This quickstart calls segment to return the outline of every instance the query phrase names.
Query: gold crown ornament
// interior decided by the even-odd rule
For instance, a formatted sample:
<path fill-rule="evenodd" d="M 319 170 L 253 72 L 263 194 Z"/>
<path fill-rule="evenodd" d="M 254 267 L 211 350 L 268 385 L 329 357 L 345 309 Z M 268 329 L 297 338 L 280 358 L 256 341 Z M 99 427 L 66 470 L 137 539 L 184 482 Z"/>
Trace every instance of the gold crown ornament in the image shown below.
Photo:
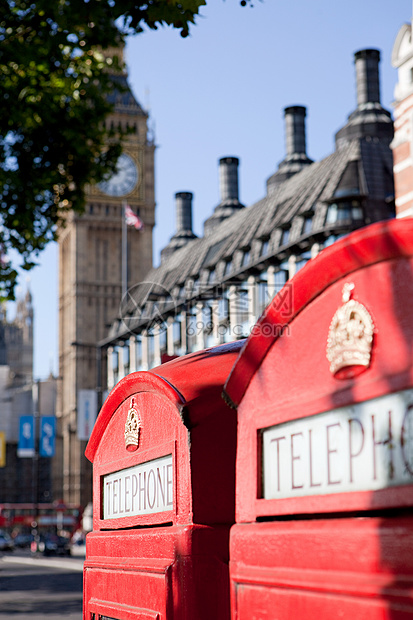
<path fill-rule="evenodd" d="M 367 368 L 370 364 L 374 327 L 373 321 L 367 309 L 360 303 L 351 298 L 354 287 L 354 283 L 346 283 L 343 288 L 342 295 L 343 305 L 336 311 L 331 322 L 328 335 L 326 355 L 330 365 L 330 371 L 337 378 L 347 378 L 355 376 Z"/>
<path fill-rule="evenodd" d="M 132 452 L 137 450 L 139 445 L 140 431 L 142 425 L 139 413 L 134 402 L 135 399 L 132 397 L 125 425 L 124 435 L 125 441 L 125 446 L 127 450 Z"/>

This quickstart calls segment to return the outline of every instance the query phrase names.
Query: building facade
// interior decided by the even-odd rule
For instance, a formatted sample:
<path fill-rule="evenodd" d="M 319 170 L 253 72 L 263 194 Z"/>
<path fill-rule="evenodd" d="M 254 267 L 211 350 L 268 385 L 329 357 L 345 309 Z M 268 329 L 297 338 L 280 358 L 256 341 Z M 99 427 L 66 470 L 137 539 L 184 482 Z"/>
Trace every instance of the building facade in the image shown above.
<path fill-rule="evenodd" d="M 19 503 L 52 502 L 51 459 L 47 457 L 23 457 L 18 455 L 19 428 L 20 416 L 37 415 L 37 421 L 41 415 L 54 416 L 56 403 L 56 379 L 51 376 L 46 381 L 38 382 L 33 380 L 33 329 L 34 313 L 31 293 L 28 289 L 25 295 L 17 301 L 15 317 L 11 320 L 7 319 L 5 306 L 1 307 L 0 320 L 0 431 L 4 436 L 5 443 L 2 447 L 4 454 L 0 469 L 0 503 Z M 39 433 L 39 428 L 35 428 L 34 446 Z"/>
<path fill-rule="evenodd" d="M 152 265 L 152 232 L 155 214 L 154 179 L 154 145 L 148 134 L 148 116 L 134 97 L 127 83 L 127 73 L 115 76 L 121 87 L 113 93 L 114 112 L 107 122 L 115 129 L 133 130 L 125 138 L 123 153 L 119 159 L 116 174 L 107 181 L 88 188 L 85 213 L 81 216 L 71 213 L 59 234 L 59 369 L 60 380 L 57 413 L 58 419 L 58 448 L 54 471 L 54 488 L 62 490 L 64 501 L 85 506 L 90 501 L 92 492 L 91 466 L 84 456 L 87 436 L 79 418 L 81 408 L 79 398 L 85 397 L 92 423 L 96 415 L 106 368 L 102 371 L 97 344 L 106 334 L 108 326 L 118 317 L 123 289 L 130 283 L 141 280 Z M 124 208 L 126 204 L 137 214 L 144 224 L 143 230 L 128 229 L 124 225 Z M 127 234 L 128 257 L 122 251 L 122 237 Z M 90 391 L 98 396 L 89 401 Z"/>
<path fill-rule="evenodd" d="M 177 231 L 161 254 L 161 265 L 147 274 L 145 283 L 134 287 L 131 297 L 100 346 L 108 351 L 108 385 L 109 389 L 127 373 L 153 367 L 174 356 L 246 337 L 265 307 L 277 292 L 284 289 L 280 301 L 287 316 L 293 288 L 286 285 L 293 275 L 324 248 L 352 230 L 373 222 L 394 217 L 394 193 L 392 152 L 390 146 L 394 134 L 391 114 L 380 104 L 379 50 L 369 49 L 355 53 L 357 106 L 335 137 L 336 150 L 325 159 L 314 163 L 306 154 L 305 107 L 292 105 L 285 109 L 286 156 L 267 182 L 267 195 L 253 205 L 245 208 L 238 199 L 238 158 L 226 156 L 219 161 L 221 202 L 205 222 L 203 238 L 196 238 L 191 227 L 191 192 L 176 194 Z"/>
<path fill-rule="evenodd" d="M 413 216 L 413 52 L 412 23 L 405 23 L 397 35 L 392 54 L 392 65 L 398 70 L 398 79 L 395 89 L 394 97 L 395 133 L 392 145 L 394 160 L 394 173 L 396 200 L 396 209 L 397 217 Z"/>

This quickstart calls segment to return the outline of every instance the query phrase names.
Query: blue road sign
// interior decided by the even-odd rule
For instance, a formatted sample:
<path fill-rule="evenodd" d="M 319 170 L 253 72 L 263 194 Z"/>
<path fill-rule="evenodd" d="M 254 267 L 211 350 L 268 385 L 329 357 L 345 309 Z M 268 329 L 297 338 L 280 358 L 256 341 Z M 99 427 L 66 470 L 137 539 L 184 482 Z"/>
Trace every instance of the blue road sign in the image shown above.
<path fill-rule="evenodd" d="M 40 433 L 40 440 L 39 453 L 41 457 L 53 457 L 55 453 L 56 420 L 55 416 L 41 416 Z"/>
<path fill-rule="evenodd" d="M 34 416 L 21 416 L 19 424 L 19 438 L 17 452 L 18 457 L 26 458 L 30 458 L 34 456 L 35 452 L 34 422 Z"/>

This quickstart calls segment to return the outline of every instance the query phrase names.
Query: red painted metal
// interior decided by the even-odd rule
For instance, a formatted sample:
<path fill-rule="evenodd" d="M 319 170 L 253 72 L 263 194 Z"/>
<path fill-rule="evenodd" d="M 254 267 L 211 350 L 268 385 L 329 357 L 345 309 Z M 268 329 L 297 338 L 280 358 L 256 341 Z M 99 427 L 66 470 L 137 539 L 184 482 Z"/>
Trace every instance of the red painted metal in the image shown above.
<path fill-rule="evenodd" d="M 296 275 L 290 283 L 293 288 L 293 293 L 289 299 L 292 305 L 286 310 L 283 300 L 286 291 L 281 291 L 267 308 L 254 327 L 251 335 L 246 342 L 242 352 L 226 383 L 225 392 L 227 398 L 235 407 L 240 403 L 249 383 L 269 350 L 281 333 L 280 326 L 286 325 L 308 305 L 334 283 L 364 267 L 385 261 L 405 257 L 413 256 L 413 218 L 406 218 L 402 220 L 394 220 L 375 224 L 357 231 L 343 238 L 324 250 L 314 259 L 305 265 Z"/>
<path fill-rule="evenodd" d="M 236 478 L 236 525 L 231 529 L 230 570 L 233 619 L 288 618 L 319 618 L 396 619 L 413 618 L 413 556 L 411 549 L 413 534 L 413 485 L 394 486 L 374 491 L 335 492 L 331 494 L 294 496 L 294 491 L 283 499 L 264 499 L 262 495 L 262 457 L 261 436 L 264 429 L 413 388 L 413 220 L 407 219 L 377 224 L 349 235 L 321 253 L 292 279 L 287 309 L 285 292 L 273 300 L 246 343 L 225 387 L 226 398 L 238 409 L 238 444 Z M 371 361 L 368 368 L 356 376 L 339 379 L 332 374 L 326 354 L 327 339 L 331 320 L 342 303 L 342 289 L 346 282 L 354 283 L 354 298 L 365 306 L 371 315 L 375 326 Z"/>
<path fill-rule="evenodd" d="M 235 519 L 235 484 L 236 414 L 220 398 L 224 382 L 239 353 L 242 343 L 217 347 L 176 359 L 148 372 L 132 373 L 118 383 L 107 398 L 99 415 L 85 453 L 93 463 L 94 488 L 93 507 L 93 531 L 87 536 L 86 559 L 84 567 L 84 618 L 90 620 L 93 614 L 121 620 L 215 618 L 225 620 L 230 616 L 229 591 L 229 530 Z M 161 512 L 105 517 L 103 491 L 104 477 L 172 454 L 173 474 L 173 505 Z M 141 425 L 138 448 L 133 452 L 126 448 L 124 437 L 125 425 L 132 399 L 140 417 Z"/>
<path fill-rule="evenodd" d="M 300 521 L 273 522 L 235 525 L 231 533 L 230 559 L 232 620 L 290 619 L 329 620 L 336 617 L 345 620 L 407 620 L 413 617 L 412 595 L 413 581 L 413 565 L 412 558 L 413 530 L 411 517 L 378 517 L 366 515 L 366 517 L 317 519 Z"/>

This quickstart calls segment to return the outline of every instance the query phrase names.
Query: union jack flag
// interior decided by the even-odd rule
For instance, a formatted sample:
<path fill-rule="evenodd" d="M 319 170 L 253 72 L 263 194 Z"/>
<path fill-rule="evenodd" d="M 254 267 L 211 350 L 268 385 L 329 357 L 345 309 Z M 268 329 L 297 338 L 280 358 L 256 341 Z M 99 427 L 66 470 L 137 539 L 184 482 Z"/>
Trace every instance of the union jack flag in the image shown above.
<path fill-rule="evenodd" d="M 129 205 L 125 205 L 124 209 L 125 217 L 125 221 L 128 226 L 132 226 L 136 228 L 135 229 L 139 230 L 143 230 L 144 226 L 144 224 L 140 217 L 135 214 Z"/>

